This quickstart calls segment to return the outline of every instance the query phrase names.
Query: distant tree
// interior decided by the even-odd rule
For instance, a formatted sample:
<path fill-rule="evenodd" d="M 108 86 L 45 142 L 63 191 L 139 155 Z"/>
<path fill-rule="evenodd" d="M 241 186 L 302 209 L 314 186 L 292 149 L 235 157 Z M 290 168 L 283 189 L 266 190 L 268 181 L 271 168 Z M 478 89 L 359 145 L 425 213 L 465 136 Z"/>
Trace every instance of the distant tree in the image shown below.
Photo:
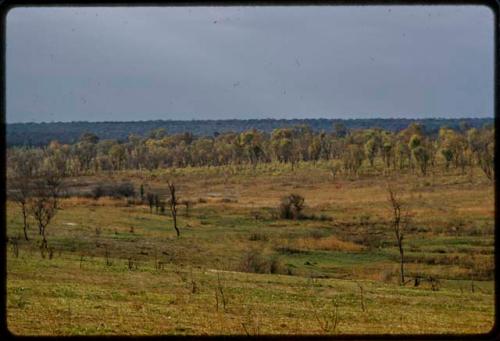
<path fill-rule="evenodd" d="M 333 160 L 330 164 L 328 168 L 332 181 L 335 181 L 337 175 L 340 171 L 342 167 L 342 163 L 338 160 Z"/>
<path fill-rule="evenodd" d="M 30 202 L 29 202 L 31 214 L 38 225 L 39 233 L 42 237 L 42 243 L 41 247 L 47 249 L 46 229 L 57 212 L 57 206 L 58 197 L 54 197 L 51 190 L 46 177 L 41 177 L 34 182 L 33 194 L 30 198 Z"/>
<path fill-rule="evenodd" d="M 384 140 L 382 145 L 381 152 L 382 158 L 386 169 L 389 169 L 391 165 L 391 161 L 393 160 L 394 156 L 393 157 L 394 151 L 394 150 L 392 142 L 388 139 Z"/>
<path fill-rule="evenodd" d="M 359 145 L 355 144 L 349 144 L 344 151 L 342 158 L 344 169 L 348 172 L 352 174 L 358 174 L 360 168 L 364 159 L 365 155 L 363 149 Z"/>
<path fill-rule="evenodd" d="M 121 170 L 126 160 L 126 152 L 125 147 L 121 144 L 116 143 L 112 146 L 109 151 L 109 157 L 114 171 L 115 170 Z"/>
<path fill-rule="evenodd" d="M 371 138 L 364 144 L 365 154 L 369 161 L 371 166 L 373 167 L 374 163 L 374 161 L 377 151 L 377 144 L 375 139 L 373 138 Z"/>
<path fill-rule="evenodd" d="M 154 199 L 155 213 L 157 214 L 159 213 L 160 203 L 160 199 L 158 194 L 156 194 L 154 195 Z"/>
<path fill-rule="evenodd" d="M 398 141 L 396 145 L 395 155 L 398 162 L 397 163 L 399 170 L 402 170 L 405 166 L 405 164 L 411 163 L 411 152 L 408 146 L 401 141 Z"/>
<path fill-rule="evenodd" d="M 29 211 L 28 202 L 32 195 L 32 191 L 29 178 L 21 177 L 11 178 L 7 180 L 8 184 L 8 197 L 15 202 L 20 206 L 23 219 L 23 231 L 25 240 L 28 241 L 29 240 L 28 235 L 29 223 L 28 219 L 29 215 Z"/>
<path fill-rule="evenodd" d="M 387 187 L 388 197 L 392 214 L 392 219 L 391 223 L 396 240 L 400 256 L 400 281 L 401 285 L 405 285 L 404 261 L 405 263 L 404 254 L 403 239 L 409 223 L 409 212 L 407 208 L 405 208 L 397 193 L 393 189 L 393 188 L 389 186 Z"/>
<path fill-rule="evenodd" d="M 445 161 L 445 168 L 448 169 L 449 169 L 450 162 L 451 162 L 453 158 L 453 154 L 451 150 L 448 148 L 443 148 L 442 150 L 441 148 L 441 153 Z"/>
<path fill-rule="evenodd" d="M 150 210 L 150 214 L 151 213 L 153 212 L 153 208 L 155 204 L 155 195 L 152 193 L 147 193 L 147 195 L 146 195 Z"/>
<path fill-rule="evenodd" d="M 31 149 L 22 148 L 8 151 L 7 156 L 7 192 L 8 198 L 14 201 L 21 207 L 21 211 L 23 218 L 23 231 L 25 240 L 29 240 L 28 236 L 29 222 L 29 200 L 33 194 L 32 183 L 32 179 L 36 176 L 39 171 L 42 159 L 42 155 L 35 150 Z"/>
<path fill-rule="evenodd" d="M 490 181 L 494 181 L 495 164 L 494 160 L 495 152 L 495 144 L 494 129 L 491 127 L 483 130 L 478 139 L 477 144 L 478 148 L 476 153 L 479 166 Z"/>
<path fill-rule="evenodd" d="M 151 130 L 148 135 L 150 139 L 160 139 L 164 138 L 167 134 L 167 132 L 165 128 L 156 128 L 158 129 Z"/>
<path fill-rule="evenodd" d="M 97 144 L 99 140 L 99 138 L 98 136 L 94 134 L 89 132 L 86 132 L 82 134 L 79 139 L 80 142 L 84 142 L 92 144 Z"/>
<path fill-rule="evenodd" d="M 426 176 L 430 157 L 429 158 L 429 153 L 427 149 L 422 146 L 418 146 L 413 149 L 412 150 L 412 154 L 423 176 Z"/>
<path fill-rule="evenodd" d="M 348 132 L 346 126 L 342 123 L 339 122 L 335 123 L 333 128 L 334 134 L 334 136 L 341 138 L 346 136 Z"/>
<path fill-rule="evenodd" d="M 169 181 L 168 182 L 168 186 L 170 194 L 170 198 L 169 203 L 175 231 L 176 231 L 177 237 L 180 237 L 180 232 L 178 227 L 177 226 L 177 205 L 178 203 L 176 195 L 176 189 L 174 184 Z"/>
<path fill-rule="evenodd" d="M 140 187 L 140 197 L 141 203 L 144 202 L 144 184 L 141 184 Z"/>

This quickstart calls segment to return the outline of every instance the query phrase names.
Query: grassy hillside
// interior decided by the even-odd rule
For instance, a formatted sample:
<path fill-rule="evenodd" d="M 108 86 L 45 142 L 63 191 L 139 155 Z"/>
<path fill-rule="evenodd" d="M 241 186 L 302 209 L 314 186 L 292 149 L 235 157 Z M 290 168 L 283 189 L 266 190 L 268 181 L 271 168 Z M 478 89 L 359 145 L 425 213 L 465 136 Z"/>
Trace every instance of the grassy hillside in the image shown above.
<path fill-rule="evenodd" d="M 494 197 L 492 184 L 477 170 L 475 178 L 452 173 L 436 174 L 424 178 L 409 174 L 394 178 L 369 176 L 331 180 L 322 164 L 301 163 L 296 171 L 273 164 L 260 165 L 256 168 L 242 167 L 189 168 L 173 170 L 113 173 L 106 177 L 82 177 L 68 180 L 67 185 L 83 192 L 99 181 L 131 180 L 138 188 L 141 183 L 163 195 L 167 194 L 166 179 L 175 180 L 180 198 L 196 202 L 187 214 L 183 206 L 178 207 L 181 238 L 176 238 L 169 212 L 154 214 L 147 206 L 125 199 L 71 197 L 62 201 L 60 210 L 48 229 L 48 242 L 54 253 L 40 252 L 34 224 L 30 230 L 31 241 L 19 240 L 17 257 L 13 245 L 9 244 L 7 263 L 7 323 L 11 333 L 26 335 L 123 334 L 252 334 L 399 333 L 485 333 L 492 328 L 494 317 L 493 284 Z M 412 222 L 404 240 L 407 276 L 412 281 L 405 286 L 398 285 L 399 254 L 389 222 L 391 213 L 385 188 L 388 182 L 398 189 L 412 216 Z M 305 198 L 307 220 L 280 220 L 275 213 L 281 196 L 296 192 Z M 18 206 L 9 202 L 7 206 L 7 235 L 11 238 L 22 234 L 22 220 Z M 420 285 L 414 286 L 414 277 L 421 277 Z"/>

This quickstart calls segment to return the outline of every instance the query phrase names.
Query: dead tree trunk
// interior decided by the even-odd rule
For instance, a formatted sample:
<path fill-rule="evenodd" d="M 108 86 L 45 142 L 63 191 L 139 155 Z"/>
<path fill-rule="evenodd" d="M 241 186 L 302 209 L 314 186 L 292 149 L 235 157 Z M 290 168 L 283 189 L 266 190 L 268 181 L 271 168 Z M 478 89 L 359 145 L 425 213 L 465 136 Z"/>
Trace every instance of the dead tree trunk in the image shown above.
<path fill-rule="evenodd" d="M 175 195 L 176 190 L 175 185 L 172 183 L 168 182 L 168 185 L 170 193 L 170 197 L 171 197 L 169 202 L 175 231 L 176 231 L 177 237 L 180 237 L 180 232 L 177 226 L 177 203 L 176 193 Z"/>
<path fill-rule="evenodd" d="M 26 202 L 23 202 L 21 206 L 22 210 L 23 220 L 23 227 L 24 237 L 27 242 L 29 240 L 28 236 L 27 231 L 29 227 L 28 218 L 28 211 L 26 206 Z"/>
<path fill-rule="evenodd" d="M 397 198 L 394 192 L 391 187 L 388 187 L 389 199 L 392 208 L 393 218 L 392 224 L 400 256 L 400 280 L 402 285 L 406 284 L 405 283 L 404 266 L 404 249 L 403 247 L 404 231 L 408 223 L 408 214 L 407 210 L 405 214 L 406 215 L 402 216 L 402 205 L 401 201 Z"/>

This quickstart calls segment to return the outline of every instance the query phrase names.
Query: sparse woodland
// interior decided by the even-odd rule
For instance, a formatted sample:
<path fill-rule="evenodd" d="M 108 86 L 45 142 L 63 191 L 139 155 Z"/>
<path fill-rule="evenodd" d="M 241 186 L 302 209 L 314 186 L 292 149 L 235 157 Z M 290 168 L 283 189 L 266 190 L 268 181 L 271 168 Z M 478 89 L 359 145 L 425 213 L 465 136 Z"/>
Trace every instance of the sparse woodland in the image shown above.
<path fill-rule="evenodd" d="M 17 169 L 18 165 L 31 168 L 33 172 L 45 170 L 65 176 L 86 175 L 109 171 L 132 170 L 152 170 L 171 167 L 175 168 L 232 165 L 256 165 L 260 163 L 278 162 L 294 166 L 297 162 L 324 160 L 340 163 L 342 172 L 357 175 L 363 163 L 370 164 L 368 170 L 372 173 L 398 172 L 408 169 L 423 176 L 437 167 L 456 168 L 465 173 L 477 164 L 489 179 L 493 180 L 494 129 L 491 125 L 480 129 L 463 127 L 462 131 L 441 128 L 437 136 L 425 136 L 419 124 L 413 124 L 398 133 L 375 129 L 348 131 L 341 125 L 336 126 L 333 133 L 315 133 L 306 126 L 276 129 L 270 134 L 254 130 L 238 133 L 225 133 L 212 138 L 203 137 L 197 138 L 190 134 L 168 135 L 164 129 L 153 130 L 146 138 L 130 135 L 126 141 L 102 140 L 90 133 L 83 134 L 77 143 L 69 145 L 53 141 L 45 148 L 29 148 L 15 147 L 8 150 L 8 165 L 12 176 L 23 176 L 23 170 Z M 383 166 L 376 165 L 375 160 L 380 160 Z"/>

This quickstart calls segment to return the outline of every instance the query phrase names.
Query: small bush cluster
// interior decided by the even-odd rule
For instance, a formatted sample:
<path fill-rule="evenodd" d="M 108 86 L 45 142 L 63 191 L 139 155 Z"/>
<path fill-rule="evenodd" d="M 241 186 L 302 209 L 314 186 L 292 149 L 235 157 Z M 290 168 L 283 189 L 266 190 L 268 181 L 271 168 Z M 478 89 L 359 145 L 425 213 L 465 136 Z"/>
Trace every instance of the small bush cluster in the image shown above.
<path fill-rule="evenodd" d="M 252 233 L 249 238 L 250 241 L 268 241 L 269 239 L 268 235 L 261 233 L 255 232 L 257 233 Z"/>
<path fill-rule="evenodd" d="M 101 183 L 96 185 L 91 191 L 91 196 L 96 200 L 102 197 L 106 196 L 116 198 L 123 198 L 123 197 L 127 198 L 135 196 L 135 192 L 133 184 L 130 182 L 124 182 L 120 183 Z"/>
<path fill-rule="evenodd" d="M 305 199 L 301 195 L 295 194 L 291 194 L 282 198 L 279 208 L 279 215 L 281 219 L 300 219 L 302 216 L 301 212 L 304 207 L 304 203 Z"/>
<path fill-rule="evenodd" d="M 272 274 L 287 273 L 279 257 L 275 256 L 266 256 L 261 252 L 257 250 L 251 250 L 244 254 L 240 263 L 239 270 L 245 272 L 267 274 Z"/>

